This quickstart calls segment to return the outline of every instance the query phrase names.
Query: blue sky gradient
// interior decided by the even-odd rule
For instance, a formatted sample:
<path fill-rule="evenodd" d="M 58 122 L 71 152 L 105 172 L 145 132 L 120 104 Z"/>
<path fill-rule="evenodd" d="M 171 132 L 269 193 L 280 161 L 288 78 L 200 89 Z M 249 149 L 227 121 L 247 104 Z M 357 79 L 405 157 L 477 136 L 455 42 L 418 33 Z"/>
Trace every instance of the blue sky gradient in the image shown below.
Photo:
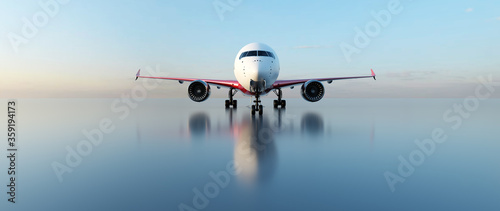
<path fill-rule="evenodd" d="M 478 76 L 493 74 L 494 78 L 498 78 L 500 52 L 500 2 L 492 0 L 476 1 L 465 0 L 432 2 L 403 0 L 399 1 L 402 12 L 392 15 L 390 23 L 371 39 L 370 44 L 351 56 L 351 62 L 347 61 L 340 47 L 341 43 L 353 44 L 356 33 L 355 28 L 364 29 L 366 24 L 376 19 L 370 13 L 388 9 L 389 0 L 365 1 L 284 1 L 242 0 L 238 5 L 232 5 L 225 0 L 145 1 L 70 1 L 66 4 L 59 4 L 59 9 L 37 33 L 25 43 L 19 45 L 16 52 L 9 36 L 13 34 L 22 36 L 23 17 L 31 21 L 36 14 L 44 11 L 40 4 L 56 0 L 22 1 L 23 2 L 2 0 L 0 4 L 0 68 L 4 77 L 0 77 L 0 98 L 63 97 L 117 97 L 132 86 L 135 72 L 140 68 L 160 66 L 162 76 L 168 76 L 233 79 L 233 60 L 240 48 L 250 42 L 263 42 L 274 48 L 281 60 L 280 79 L 357 75 L 369 74 L 371 67 L 376 71 L 379 80 L 375 82 L 366 80 L 340 82 L 327 88 L 328 97 L 465 97 L 474 91 Z M 186 97 L 186 85 L 179 86 L 176 82 L 165 82 L 161 88 L 152 92 L 151 97 Z M 229 7 L 232 11 L 218 13 L 213 2 Z M 226 90 L 213 91 L 214 96 L 226 96 Z M 295 89 L 287 92 L 292 96 L 298 96 Z"/>

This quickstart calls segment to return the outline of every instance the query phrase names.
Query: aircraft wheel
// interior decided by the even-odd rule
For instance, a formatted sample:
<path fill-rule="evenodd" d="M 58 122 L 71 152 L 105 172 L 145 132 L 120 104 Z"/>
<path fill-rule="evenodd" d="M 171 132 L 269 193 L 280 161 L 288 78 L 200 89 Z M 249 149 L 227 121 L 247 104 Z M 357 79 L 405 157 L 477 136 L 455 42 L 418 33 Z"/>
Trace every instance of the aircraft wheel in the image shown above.
<path fill-rule="evenodd" d="M 230 105 L 229 100 L 225 100 L 225 107 L 228 108 L 229 108 Z"/>
<path fill-rule="evenodd" d="M 233 100 L 233 105 L 232 103 L 233 107 L 233 108 L 237 108 L 237 100 Z"/>
<path fill-rule="evenodd" d="M 255 115 L 255 105 L 252 105 L 251 110 L 252 115 Z"/>
<path fill-rule="evenodd" d="M 273 103 L 274 108 L 278 108 L 278 101 L 276 100 L 274 100 Z"/>
<path fill-rule="evenodd" d="M 262 115 L 263 113 L 263 106 L 261 105 L 259 105 L 259 115 Z"/>
<path fill-rule="evenodd" d="M 285 108 L 286 106 L 286 100 L 282 100 L 281 105 L 282 108 Z"/>

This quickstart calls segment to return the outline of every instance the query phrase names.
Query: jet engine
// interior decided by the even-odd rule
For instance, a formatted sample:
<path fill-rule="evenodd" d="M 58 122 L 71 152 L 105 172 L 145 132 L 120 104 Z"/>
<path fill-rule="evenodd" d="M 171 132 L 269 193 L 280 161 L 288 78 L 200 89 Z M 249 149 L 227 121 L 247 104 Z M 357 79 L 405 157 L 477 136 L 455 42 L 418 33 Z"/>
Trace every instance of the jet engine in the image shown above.
<path fill-rule="evenodd" d="M 199 80 L 198 80 L 191 82 L 191 83 L 188 88 L 188 95 L 190 99 L 196 102 L 200 102 L 204 101 L 209 98 L 211 92 L 210 91 L 210 87 L 206 82 Z"/>
<path fill-rule="evenodd" d="M 322 99 L 324 95 L 325 91 L 324 87 L 321 82 L 314 80 L 309 80 L 302 85 L 301 90 L 302 97 L 306 100 L 312 102 L 316 102 Z"/>

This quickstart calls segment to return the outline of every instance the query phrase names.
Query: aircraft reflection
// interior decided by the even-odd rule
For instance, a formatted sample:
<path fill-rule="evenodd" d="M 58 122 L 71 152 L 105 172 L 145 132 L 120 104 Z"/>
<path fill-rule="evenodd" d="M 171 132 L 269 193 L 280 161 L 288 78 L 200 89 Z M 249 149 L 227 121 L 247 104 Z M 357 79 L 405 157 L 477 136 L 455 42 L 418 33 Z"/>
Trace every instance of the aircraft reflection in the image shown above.
<path fill-rule="evenodd" d="M 315 113 L 307 113 L 303 115 L 301 122 L 301 131 L 302 133 L 310 136 L 315 137 L 323 135 L 324 131 L 324 124 L 323 120 L 321 116 Z"/>
<path fill-rule="evenodd" d="M 251 185 L 268 181 L 274 173 L 277 166 L 277 151 L 274 137 L 275 135 L 268 120 L 265 118 L 257 118 L 248 116 L 241 121 L 236 128 L 238 131 L 235 136 L 236 140 L 234 151 L 234 159 L 236 164 L 240 166 L 241 172 L 238 176 L 238 179 L 246 185 Z"/>
<path fill-rule="evenodd" d="M 192 138 L 197 139 L 207 138 L 206 137 L 211 129 L 210 126 L 210 120 L 209 116 L 205 113 L 197 113 L 192 115 L 191 115 L 189 119 L 189 132 Z"/>
<path fill-rule="evenodd" d="M 205 113 L 196 113 L 190 116 L 188 126 L 191 139 L 212 139 L 216 137 L 206 137 L 209 136 L 230 136 L 235 142 L 233 153 L 234 160 L 240 168 L 241 172 L 237 175 L 238 180 L 243 184 L 251 186 L 257 184 L 262 184 L 272 179 L 278 165 L 278 159 L 276 141 L 276 136 L 293 136 L 298 130 L 301 133 L 313 137 L 324 135 L 325 128 L 323 119 L 320 115 L 311 112 L 303 114 L 300 120 L 300 126 L 299 130 L 294 129 L 294 123 L 296 119 L 286 117 L 286 109 L 274 109 L 274 117 L 262 116 L 238 115 L 237 110 L 229 108 L 225 112 L 226 118 L 218 119 L 217 122 L 211 122 L 210 116 Z M 212 129 L 211 124 L 216 126 Z"/>
<path fill-rule="evenodd" d="M 275 141 L 275 132 L 277 131 L 265 116 L 255 118 L 249 115 L 244 117 L 240 120 L 235 120 L 237 110 L 233 109 L 226 109 L 227 125 L 225 120 L 213 124 L 222 127 L 228 126 L 225 128 L 219 128 L 217 134 L 221 135 L 228 134 L 235 140 L 235 144 L 233 154 L 235 163 L 239 166 L 240 171 L 238 175 L 238 179 L 242 184 L 249 185 L 259 184 L 270 180 L 277 167 L 277 151 Z M 189 131 L 191 138 L 198 139 L 212 133 L 210 131 L 210 122 L 209 115 L 202 113 L 193 114 L 189 119 Z M 282 121 L 278 119 L 275 121 Z"/>

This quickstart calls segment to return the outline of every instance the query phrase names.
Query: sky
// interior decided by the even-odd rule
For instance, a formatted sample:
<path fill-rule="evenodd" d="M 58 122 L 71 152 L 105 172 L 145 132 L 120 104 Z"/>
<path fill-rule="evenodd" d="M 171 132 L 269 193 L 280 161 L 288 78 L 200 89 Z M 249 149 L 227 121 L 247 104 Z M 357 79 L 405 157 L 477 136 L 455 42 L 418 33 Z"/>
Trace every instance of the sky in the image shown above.
<path fill-rule="evenodd" d="M 234 80 L 233 65 L 237 52 L 247 43 L 260 42 L 270 45 L 279 55 L 281 66 L 280 79 L 368 75 L 372 68 L 377 74 L 377 81 L 367 80 L 340 81 L 327 86 L 326 97 L 437 98 L 462 98 L 473 94 L 479 78 L 491 75 L 495 81 L 500 81 L 500 2 L 495 0 L 415 1 L 406 0 L 346 1 L 185 0 L 181 1 L 110 1 L 42 0 L 26 1 L 0 0 L 0 98 L 113 98 L 127 92 L 138 83 L 133 80 L 138 69 L 154 68 L 156 76 L 168 76 Z M 163 82 L 159 88 L 150 91 L 148 97 L 175 98 L 187 96 L 187 84 L 179 85 L 176 81 Z M 227 90 L 213 90 L 212 97 L 227 97 Z M 295 97 L 300 96 L 296 90 L 285 90 L 285 96 Z M 500 97 L 500 90 L 492 95 Z"/>

